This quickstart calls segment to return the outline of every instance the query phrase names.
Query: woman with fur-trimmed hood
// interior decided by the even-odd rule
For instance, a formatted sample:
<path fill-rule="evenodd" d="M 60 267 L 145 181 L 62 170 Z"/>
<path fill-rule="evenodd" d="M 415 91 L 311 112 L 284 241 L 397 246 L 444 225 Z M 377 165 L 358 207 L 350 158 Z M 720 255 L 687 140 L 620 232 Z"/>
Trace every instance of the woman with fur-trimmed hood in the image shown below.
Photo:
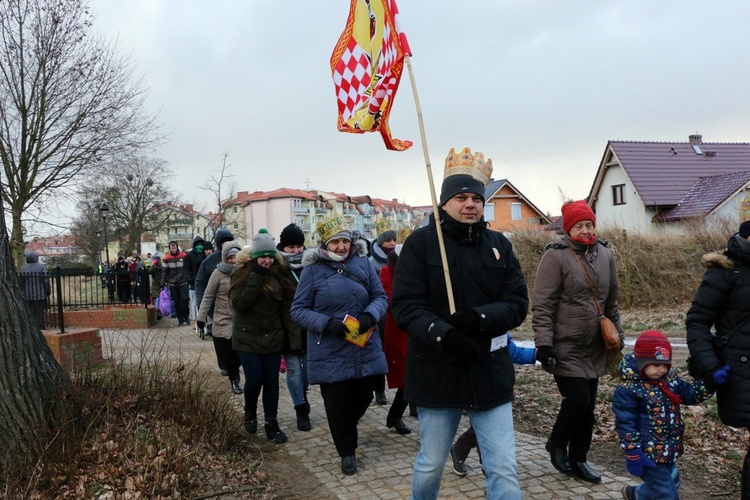
<path fill-rule="evenodd" d="M 388 372 L 380 336 L 374 331 L 362 348 L 344 339 L 349 331 L 343 321 L 347 315 L 358 319 L 360 331 L 366 331 L 377 325 L 387 308 L 387 298 L 374 267 L 366 256 L 366 245 L 362 240 L 352 243 L 352 234 L 340 217 L 334 217 L 333 221 L 319 226 L 318 230 L 322 243 L 320 247 L 305 251 L 302 261 L 304 267 L 292 306 L 292 318 L 303 328 L 307 329 L 308 383 L 320 385 L 330 430 L 341 461 L 342 472 L 347 475 L 356 473 L 357 424 L 372 401 L 376 378 Z"/>
<path fill-rule="evenodd" d="M 703 261 L 707 268 L 686 317 L 687 341 L 691 357 L 698 371 L 695 375 L 706 379 L 727 364 L 730 368 L 727 381 L 717 392 L 718 413 L 722 422 L 728 426 L 750 428 L 750 219 L 740 224 L 739 231 L 730 238 L 726 250 L 704 255 Z M 750 498 L 750 447 L 744 459 L 741 481 L 742 498 Z M 714 326 L 716 334 L 711 333 Z"/>
<path fill-rule="evenodd" d="M 257 430 L 257 403 L 262 389 L 266 437 L 281 443 L 288 441 L 286 435 L 280 430 L 277 419 L 279 392 L 279 373 L 282 351 L 287 341 L 291 348 L 299 349 L 302 341 L 299 326 L 291 319 L 290 311 L 294 290 L 287 268 L 277 252 L 274 239 L 264 228 L 254 237 L 248 260 L 246 250 L 240 252 L 236 261 L 242 265 L 232 273 L 229 295 L 234 314 L 232 337 L 232 347 L 239 357 L 245 374 L 245 429 L 253 435 Z"/>

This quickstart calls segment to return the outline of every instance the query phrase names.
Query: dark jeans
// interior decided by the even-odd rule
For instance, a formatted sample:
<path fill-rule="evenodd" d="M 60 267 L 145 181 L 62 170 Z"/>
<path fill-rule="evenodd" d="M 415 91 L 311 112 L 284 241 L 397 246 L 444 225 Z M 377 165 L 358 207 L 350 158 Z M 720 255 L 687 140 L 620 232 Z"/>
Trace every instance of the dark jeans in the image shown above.
<path fill-rule="evenodd" d="M 218 363 L 220 369 L 225 369 L 228 373 L 228 378 L 231 380 L 239 380 L 239 370 L 241 363 L 237 353 L 232 348 L 232 343 L 231 339 L 212 337 Z"/>
<path fill-rule="evenodd" d="M 402 388 L 397 389 L 397 390 L 388 413 L 387 422 L 392 422 L 402 418 L 407 405 L 403 397 L 404 389 Z"/>
<path fill-rule="evenodd" d="M 330 431 L 339 456 L 342 457 L 354 455 L 357 446 L 358 438 L 357 422 L 366 412 L 372 400 L 377 376 L 367 377 L 320 385 Z"/>
<path fill-rule="evenodd" d="M 245 412 L 255 416 L 257 412 L 257 406 L 258 398 L 262 389 L 263 397 L 264 416 L 267 421 L 277 419 L 279 392 L 279 373 L 281 357 L 281 352 L 266 354 L 258 354 L 241 351 L 236 351 L 241 363 L 245 376 L 244 394 L 245 402 Z"/>
<path fill-rule="evenodd" d="M 598 385 L 598 379 L 590 379 L 556 376 L 555 380 L 563 400 L 555 423 L 550 438 L 553 447 L 567 449 L 571 462 L 585 462 L 590 448 L 595 420 L 594 410 Z"/>
<path fill-rule="evenodd" d="M 188 283 L 177 285 L 169 285 L 170 294 L 175 306 L 175 311 L 179 322 L 189 323 L 189 292 Z"/>
<path fill-rule="evenodd" d="M 465 432 L 460 435 L 453 446 L 456 457 L 459 461 L 465 461 L 467 458 L 472 448 L 477 447 L 479 452 L 477 436 L 472 425 Z"/>

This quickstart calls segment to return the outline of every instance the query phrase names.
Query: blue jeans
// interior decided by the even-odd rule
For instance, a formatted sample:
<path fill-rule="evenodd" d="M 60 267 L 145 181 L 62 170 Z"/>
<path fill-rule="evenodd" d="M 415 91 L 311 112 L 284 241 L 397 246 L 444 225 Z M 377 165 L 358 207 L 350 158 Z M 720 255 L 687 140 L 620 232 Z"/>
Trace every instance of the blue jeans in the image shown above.
<path fill-rule="evenodd" d="M 281 352 L 277 352 L 264 355 L 241 351 L 236 351 L 241 363 L 245 376 L 244 396 L 245 400 L 245 412 L 255 416 L 257 409 L 257 402 L 262 388 L 263 398 L 264 416 L 266 420 L 277 420 L 279 393 L 279 375 Z"/>
<path fill-rule="evenodd" d="M 642 477 L 644 483 L 636 487 L 635 493 L 638 500 L 679 500 L 678 490 L 679 490 L 680 479 L 676 462 L 662 464 L 657 462 L 656 469 L 650 469 L 644 468 L 644 473 Z"/>
<path fill-rule="evenodd" d="M 486 476 L 487 498 L 521 500 L 521 491 L 517 472 L 515 439 L 513 427 L 512 403 L 505 404 L 485 411 L 468 410 L 468 414 L 482 452 L 482 466 Z M 415 463 L 412 481 L 412 500 L 432 500 L 438 497 L 442 474 L 460 421 L 462 410 L 454 408 L 428 408 L 419 406 L 418 410 L 420 423 L 420 433 L 421 447 Z"/>
<path fill-rule="evenodd" d="M 286 377 L 287 386 L 294 406 L 303 405 L 306 401 L 305 395 L 309 386 L 307 374 L 307 369 L 306 354 L 283 354 L 287 366 Z"/>

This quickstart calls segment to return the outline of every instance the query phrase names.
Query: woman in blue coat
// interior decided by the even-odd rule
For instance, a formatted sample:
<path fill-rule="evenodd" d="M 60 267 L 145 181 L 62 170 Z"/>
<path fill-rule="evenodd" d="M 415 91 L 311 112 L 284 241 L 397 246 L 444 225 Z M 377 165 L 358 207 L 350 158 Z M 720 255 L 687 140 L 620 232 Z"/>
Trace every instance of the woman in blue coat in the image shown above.
<path fill-rule="evenodd" d="M 334 216 L 333 220 L 327 220 L 317 228 L 322 245 L 318 248 L 307 250 L 302 259 L 303 269 L 291 309 L 292 319 L 307 331 L 308 375 L 310 384 L 320 385 L 330 431 L 341 460 L 342 473 L 352 476 L 356 471 L 357 423 L 366 411 L 372 400 L 377 376 L 387 373 L 387 366 L 379 334 L 373 333 L 362 348 L 344 338 L 350 330 L 343 322 L 347 315 L 357 318 L 361 333 L 376 325 L 387 309 L 387 298 L 374 267 L 366 257 L 366 248 L 361 240 L 353 243 L 351 234 L 340 216 Z"/>

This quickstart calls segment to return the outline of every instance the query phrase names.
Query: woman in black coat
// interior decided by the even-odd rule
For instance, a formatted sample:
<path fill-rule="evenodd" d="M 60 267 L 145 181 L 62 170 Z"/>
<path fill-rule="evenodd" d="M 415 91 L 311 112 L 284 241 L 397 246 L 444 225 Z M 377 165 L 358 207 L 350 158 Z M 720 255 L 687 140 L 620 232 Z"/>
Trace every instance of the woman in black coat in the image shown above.
<path fill-rule="evenodd" d="M 700 377 L 707 378 L 723 366 L 728 365 L 730 369 L 727 382 L 717 391 L 717 401 L 719 416 L 724 424 L 734 427 L 746 427 L 750 431 L 750 220 L 741 223 L 739 232 L 730 238 L 726 251 L 704 255 L 703 261 L 707 268 L 686 317 L 687 339 L 690 354 Z M 742 499 L 750 499 L 750 448 L 743 463 L 741 483 Z M 711 327 L 715 327 L 716 335 L 712 335 Z"/>

